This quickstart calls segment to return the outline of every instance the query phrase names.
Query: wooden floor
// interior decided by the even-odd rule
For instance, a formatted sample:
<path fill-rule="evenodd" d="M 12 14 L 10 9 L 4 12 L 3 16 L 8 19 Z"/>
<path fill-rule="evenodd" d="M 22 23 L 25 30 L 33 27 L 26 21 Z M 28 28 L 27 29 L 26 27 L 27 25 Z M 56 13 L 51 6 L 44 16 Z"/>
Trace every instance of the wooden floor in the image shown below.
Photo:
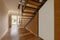
<path fill-rule="evenodd" d="M 19 28 L 18 31 L 18 33 L 14 33 L 17 31 L 15 30 L 11 32 L 12 29 L 10 29 L 6 35 L 1 39 L 4 40 L 43 40 L 38 37 L 34 35 L 27 30 L 23 28 Z M 15 28 L 14 27 L 14 29 L 15 29 Z"/>

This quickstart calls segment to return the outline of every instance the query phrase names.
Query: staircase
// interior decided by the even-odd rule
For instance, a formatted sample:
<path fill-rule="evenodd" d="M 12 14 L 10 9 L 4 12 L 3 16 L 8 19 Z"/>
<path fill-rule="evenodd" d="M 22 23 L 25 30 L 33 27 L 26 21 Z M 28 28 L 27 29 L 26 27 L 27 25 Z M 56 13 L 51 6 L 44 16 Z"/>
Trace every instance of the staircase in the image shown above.
<path fill-rule="evenodd" d="M 21 0 L 18 6 L 18 9 L 22 9 L 20 10 L 21 14 L 21 26 L 26 27 L 29 23 L 34 17 L 39 10 L 44 4 L 47 0 L 44 0 L 41 2 L 36 1 L 32 0 Z"/>

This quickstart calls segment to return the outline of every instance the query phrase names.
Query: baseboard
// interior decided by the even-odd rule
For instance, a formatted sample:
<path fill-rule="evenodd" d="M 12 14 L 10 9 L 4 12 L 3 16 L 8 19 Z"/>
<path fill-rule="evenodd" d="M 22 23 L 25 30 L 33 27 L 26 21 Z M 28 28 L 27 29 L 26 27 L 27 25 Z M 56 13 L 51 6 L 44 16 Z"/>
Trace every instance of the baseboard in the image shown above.
<path fill-rule="evenodd" d="M 3 38 L 8 31 L 8 27 L 5 32 L 1 35 L 0 40 Z"/>
<path fill-rule="evenodd" d="M 26 27 L 26 29 L 36 36 L 38 35 L 34 33 L 31 31 L 31 30 Z"/>

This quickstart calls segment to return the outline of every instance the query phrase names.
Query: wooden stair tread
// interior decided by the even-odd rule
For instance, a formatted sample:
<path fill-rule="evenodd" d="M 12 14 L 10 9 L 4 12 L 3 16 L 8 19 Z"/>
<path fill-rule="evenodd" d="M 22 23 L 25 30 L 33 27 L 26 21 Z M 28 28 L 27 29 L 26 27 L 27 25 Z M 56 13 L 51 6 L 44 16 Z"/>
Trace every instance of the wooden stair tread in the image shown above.
<path fill-rule="evenodd" d="M 26 14 L 23 13 L 23 16 L 26 15 L 30 16 L 34 14 L 28 14 L 30 13 Z"/>
<path fill-rule="evenodd" d="M 33 15 L 22 15 L 25 17 L 33 17 Z"/>
<path fill-rule="evenodd" d="M 22 18 L 33 18 L 31 17 L 27 17 L 23 16 Z"/>
<path fill-rule="evenodd" d="M 27 21 L 28 19 L 24 20 L 20 20 L 23 21 Z"/>
<path fill-rule="evenodd" d="M 24 15 L 22 16 L 29 17 L 33 17 L 33 15 Z"/>
<path fill-rule="evenodd" d="M 28 20 L 21 20 L 21 22 L 26 22 Z"/>
<path fill-rule="evenodd" d="M 35 9 L 37 9 L 33 7 L 29 5 L 30 6 L 25 6 L 25 8 Z"/>
<path fill-rule="evenodd" d="M 26 6 L 34 8 L 35 8 L 39 7 L 34 5 L 29 4 L 26 4 Z"/>
<path fill-rule="evenodd" d="M 23 14 L 33 14 L 33 12 L 23 12 Z"/>
<path fill-rule="evenodd" d="M 30 10 L 34 11 L 35 9 L 36 8 L 31 8 L 26 6 L 24 10 Z"/>
<path fill-rule="evenodd" d="M 27 12 L 32 12 L 32 14 L 35 10 L 36 9 L 27 7 L 22 11 Z"/>
<path fill-rule="evenodd" d="M 29 18 L 21 18 L 24 19 L 31 19 Z"/>
<path fill-rule="evenodd" d="M 38 6 L 42 3 L 36 1 L 28 0 L 27 4 L 30 4 Z"/>
<path fill-rule="evenodd" d="M 24 12 L 29 12 L 34 13 L 34 11 L 28 10 L 24 10 Z"/>
<path fill-rule="evenodd" d="M 28 19 L 26 20 L 21 20 L 21 23 L 25 23 L 29 21 Z"/>
<path fill-rule="evenodd" d="M 30 20 L 28 19 L 20 19 L 23 20 Z"/>

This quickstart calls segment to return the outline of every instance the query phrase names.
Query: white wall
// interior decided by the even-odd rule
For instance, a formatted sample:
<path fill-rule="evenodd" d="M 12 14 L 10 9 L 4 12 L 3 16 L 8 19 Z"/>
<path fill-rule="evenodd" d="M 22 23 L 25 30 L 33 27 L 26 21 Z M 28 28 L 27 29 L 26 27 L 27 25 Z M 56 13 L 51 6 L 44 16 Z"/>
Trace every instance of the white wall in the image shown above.
<path fill-rule="evenodd" d="M 45 40 L 54 40 L 54 0 L 47 0 L 47 1 L 44 5 L 39 11 L 39 36 Z"/>
<path fill-rule="evenodd" d="M 0 38 L 5 34 L 8 28 L 8 15 L 7 12 L 8 14 L 8 10 L 4 4 L 2 0 L 0 0 Z"/>

